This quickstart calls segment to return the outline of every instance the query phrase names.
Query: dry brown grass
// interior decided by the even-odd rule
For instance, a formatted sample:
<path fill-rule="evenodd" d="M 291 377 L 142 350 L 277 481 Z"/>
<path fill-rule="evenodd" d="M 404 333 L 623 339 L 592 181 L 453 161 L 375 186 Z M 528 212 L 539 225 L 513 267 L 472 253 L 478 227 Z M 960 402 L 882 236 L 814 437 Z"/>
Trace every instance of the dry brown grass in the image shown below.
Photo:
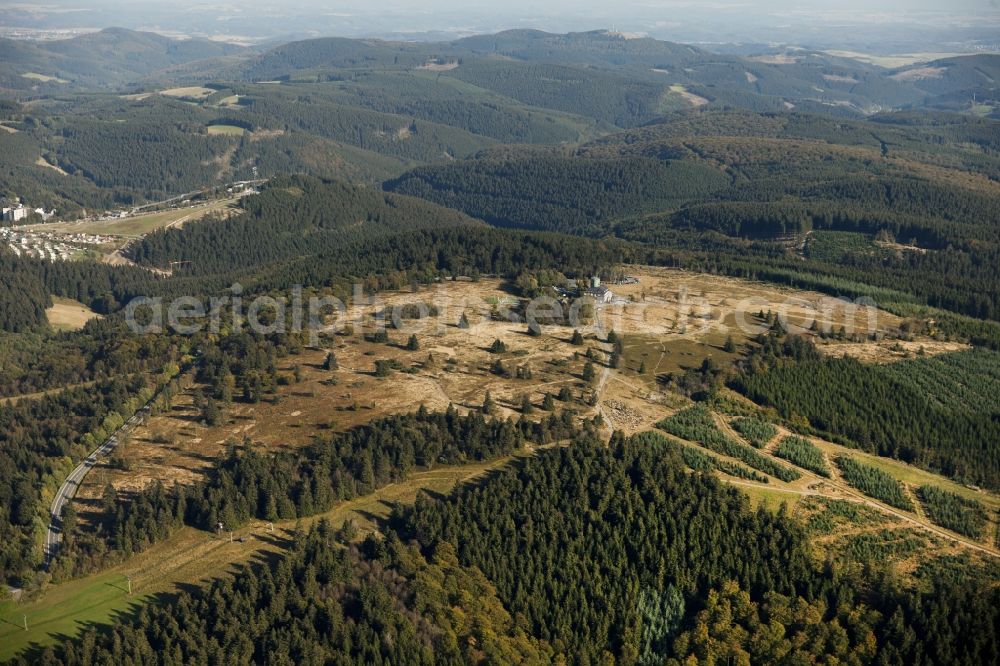
<path fill-rule="evenodd" d="M 782 314 L 790 326 L 807 329 L 832 300 L 823 294 L 721 276 L 695 274 L 677 270 L 626 267 L 624 272 L 641 277 L 640 284 L 613 286 L 612 291 L 631 302 L 606 313 L 607 323 L 616 329 L 637 334 L 646 333 L 662 337 L 664 341 L 683 339 L 719 345 L 731 334 L 737 342 L 764 329 L 755 315 L 761 311 Z M 836 330 L 842 325 L 857 331 L 873 330 L 883 334 L 893 334 L 902 322 L 901 318 L 880 310 L 860 307 L 852 312 L 839 308 L 832 309 L 824 319 Z"/>
<path fill-rule="evenodd" d="M 169 413 L 157 415 L 136 430 L 119 451 L 130 462 L 128 472 L 102 465 L 89 475 L 79 492 L 81 515 L 86 515 L 88 503 L 99 497 L 108 481 L 123 491 L 137 490 L 157 479 L 187 483 L 197 480 L 230 443 L 247 438 L 268 448 L 297 447 L 311 443 L 315 435 L 360 425 L 385 415 L 410 412 L 424 404 L 430 410 L 444 410 L 451 403 L 461 410 L 479 409 L 488 390 L 495 399 L 499 416 L 516 415 L 523 395 L 528 394 L 538 408 L 546 392 L 555 394 L 565 384 L 578 396 L 589 387 L 581 378 L 584 348 L 569 345 L 572 330 L 550 326 L 542 338 L 527 336 L 525 324 L 487 320 L 472 315 L 472 328 L 460 330 L 455 323 L 465 307 L 490 307 L 483 299 L 502 294 L 496 282 L 458 283 L 443 288 L 449 298 L 435 297 L 430 291 L 419 294 L 399 293 L 385 295 L 381 303 L 359 307 L 352 313 L 363 322 L 358 335 L 337 338 L 334 347 L 340 369 L 330 372 L 321 367 L 327 351 L 313 348 L 278 361 L 279 373 L 291 378 L 296 364 L 300 370 L 300 382 L 277 387 L 277 400 L 267 399 L 255 404 L 236 402 L 226 411 L 223 423 L 212 428 L 200 422 L 193 404 L 196 385 L 177 397 Z M 389 344 L 366 341 L 360 333 L 374 330 L 372 315 L 397 303 L 411 302 L 415 299 L 447 301 L 441 320 L 417 332 L 422 347 L 418 352 L 404 349 L 410 333 L 391 330 Z M 533 379 L 501 377 L 490 372 L 496 356 L 487 350 L 495 339 L 504 339 L 509 351 L 501 356 L 511 373 L 518 365 L 531 365 Z M 374 376 L 374 362 L 379 359 L 395 359 L 404 369 L 384 378 Z M 573 407 L 588 412 L 586 404 L 573 403 Z M 591 339 L 591 346 L 608 347 Z"/>
<path fill-rule="evenodd" d="M 698 107 L 706 105 L 710 102 L 707 99 L 691 92 L 687 91 L 683 85 L 676 84 L 669 87 L 669 94 L 677 94 L 693 107 Z"/>
<path fill-rule="evenodd" d="M 823 74 L 822 78 L 828 81 L 835 82 L 853 84 L 860 83 L 857 79 L 852 76 L 843 76 L 839 75 Z"/>
<path fill-rule="evenodd" d="M 889 363 L 918 357 L 922 353 L 927 356 L 960 351 L 971 348 L 966 343 L 941 341 L 929 339 L 920 339 L 915 341 L 892 340 L 883 340 L 875 342 L 863 342 L 859 343 L 831 341 L 824 341 L 817 344 L 818 351 L 827 356 L 839 358 L 846 355 L 866 363 Z"/>
<path fill-rule="evenodd" d="M 231 197 L 175 208 L 126 217 L 95 221 L 80 221 L 54 222 L 24 226 L 24 230 L 57 234 L 73 234 L 82 233 L 106 236 L 115 236 L 123 239 L 137 237 L 163 227 L 179 227 L 188 222 L 200 219 L 213 212 L 224 216 L 238 212 L 238 198 Z"/>

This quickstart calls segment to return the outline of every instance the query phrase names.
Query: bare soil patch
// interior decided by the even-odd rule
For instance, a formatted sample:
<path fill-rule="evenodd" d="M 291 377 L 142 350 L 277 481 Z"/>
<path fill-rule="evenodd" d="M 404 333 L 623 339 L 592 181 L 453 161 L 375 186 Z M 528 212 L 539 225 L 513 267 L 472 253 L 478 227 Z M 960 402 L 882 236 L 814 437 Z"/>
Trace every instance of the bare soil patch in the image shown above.
<path fill-rule="evenodd" d="M 70 175 L 60 167 L 49 162 L 43 157 L 39 156 L 35 163 L 36 165 L 51 169 L 64 176 Z"/>

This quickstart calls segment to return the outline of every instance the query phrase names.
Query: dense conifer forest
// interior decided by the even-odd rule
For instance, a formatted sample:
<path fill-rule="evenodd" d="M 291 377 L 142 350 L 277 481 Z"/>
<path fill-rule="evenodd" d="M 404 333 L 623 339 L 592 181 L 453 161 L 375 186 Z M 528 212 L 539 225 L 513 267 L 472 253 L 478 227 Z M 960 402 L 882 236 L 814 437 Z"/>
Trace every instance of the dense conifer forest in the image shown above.
<path fill-rule="evenodd" d="M 823 358 L 808 346 L 771 343 L 752 358 L 745 371 L 732 380 L 735 387 L 755 401 L 775 407 L 782 416 L 791 421 L 805 420 L 813 432 L 823 433 L 867 451 L 900 459 L 970 482 L 995 489 L 1000 482 L 995 445 L 1000 441 L 995 367 L 999 358 L 996 352 L 970 351 L 944 355 L 933 359 L 902 361 L 892 366 L 867 365 L 850 358 Z M 970 362 L 978 369 L 975 380 L 970 382 L 967 374 Z"/>
<path fill-rule="evenodd" d="M 785 516 L 750 509 L 744 496 L 708 475 L 686 473 L 678 455 L 651 442 L 613 441 L 610 449 L 583 436 L 570 447 L 545 451 L 447 499 L 421 498 L 411 510 L 401 511 L 384 537 L 368 537 L 360 546 L 337 543 L 341 533 L 325 522 L 299 535 L 290 554 L 274 567 L 251 565 L 203 590 L 181 592 L 175 600 L 149 608 L 105 633 L 90 630 L 81 640 L 38 652 L 37 663 L 144 662 L 170 664 L 217 658 L 262 660 L 277 652 L 301 662 L 388 663 L 497 660 L 594 662 L 611 657 L 629 663 L 681 663 L 691 655 L 700 660 L 749 660 L 756 663 L 835 657 L 847 662 L 986 664 L 995 646 L 997 597 L 939 578 L 920 591 L 898 590 L 890 582 L 875 580 L 866 593 L 857 579 L 819 567 L 807 554 L 804 532 Z"/>
<path fill-rule="evenodd" d="M 870 607 L 853 596 L 852 584 L 814 568 L 800 550 L 804 538 L 781 517 L 750 511 L 743 500 L 708 477 L 684 473 L 678 459 L 654 445 L 617 441 L 609 449 L 580 446 L 548 453 L 477 488 L 470 488 L 448 500 L 419 502 L 402 524 L 426 547 L 442 541 L 456 544 L 460 561 L 479 567 L 496 583 L 498 594 L 514 613 L 523 613 L 528 626 L 554 646 L 564 646 L 569 660 L 599 660 L 604 650 L 631 662 L 662 649 L 682 660 L 690 654 L 724 660 L 748 653 L 755 664 L 788 658 L 794 648 L 779 641 L 766 648 L 734 627 L 729 638 L 717 639 L 698 645 L 718 598 L 710 592 L 744 605 L 769 594 L 770 603 L 787 604 L 792 616 L 768 615 L 793 634 L 802 631 L 802 643 L 786 636 L 799 650 L 836 650 L 840 658 L 904 663 L 910 660 L 931 660 L 937 639 L 921 638 L 915 628 L 934 621 L 936 600 L 902 597 L 882 588 Z M 968 635 L 970 653 L 949 647 L 945 661 L 972 662 L 991 639 Z M 737 611 L 719 612 L 714 621 L 753 627 L 753 616 L 742 622 Z M 811 606 L 829 625 L 824 627 L 796 616 Z M 950 601 L 975 594 L 957 586 L 939 597 Z M 913 602 L 932 604 L 914 614 Z M 661 539 L 678 546 L 663 550 Z M 988 601 L 980 596 L 974 603 L 981 608 Z M 759 539 L 744 540 L 746 534 L 757 534 Z"/>

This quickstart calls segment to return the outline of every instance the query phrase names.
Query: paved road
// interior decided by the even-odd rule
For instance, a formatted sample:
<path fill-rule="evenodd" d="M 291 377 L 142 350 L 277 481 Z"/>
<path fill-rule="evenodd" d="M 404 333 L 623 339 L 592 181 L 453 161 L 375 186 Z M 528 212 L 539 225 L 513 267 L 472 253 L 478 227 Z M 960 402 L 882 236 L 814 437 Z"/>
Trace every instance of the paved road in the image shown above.
<path fill-rule="evenodd" d="M 136 413 L 92 452 L 72 471 L 58 490 L 52 502 L 50 510 L 50 522 L 46 533 L 44 545 L 45 566 L 46 570 L 57 553 L 62 537 L 62 513 L 66 505 L 72 501 L 85 477 L 101 458 L 108 456 L 117 447 L 120 436 L 136 425 L 140 423 L 141 417 Z"/>

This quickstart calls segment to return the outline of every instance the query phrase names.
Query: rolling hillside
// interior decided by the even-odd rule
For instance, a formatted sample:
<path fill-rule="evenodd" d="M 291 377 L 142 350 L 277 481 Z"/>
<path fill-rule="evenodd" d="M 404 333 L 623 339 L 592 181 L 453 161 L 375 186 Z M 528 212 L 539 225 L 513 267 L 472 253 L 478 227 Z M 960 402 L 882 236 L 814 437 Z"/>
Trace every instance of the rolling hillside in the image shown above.
<path fill-rule="evenodd" d="M 174 40 L 152 33 L 113 28 L 68 39 L 48 42 L 29 42 L 0 38 L 0 90 L 46 92 L 102 88 L 118 88 L 132 84 L 159 71 L 183 64 L 220 58 L 242 56 L 248 52 L 246 48 L 224 43 L 198 39 Z"/>
<path fill-rule="evenodd" d="M 388 190 L 419 196 L 499 225 L 551 230 L 601 237 L 611 235 L 659 247 L 693 252 L 700 265 L 740 276 L 755 272 L 791 284 L 811 284 L 837 295 L 873 295 L 872 284 L 895 291 L 878 297 L 941 307 L 977 317 L 1000 317 L 996 266 L 1000 253 L 996 144 L 998 127 L 989 121 L 952 116 L 916 123 L 912 115 L 882 116 L 870 121 L 841 121 L 822 116 L 705 111 L 674 115 L 669 120 L 601 138 L 572 151 L 509 148 L 487 152 L 466 163 L 421 167 L 385 184 Z M 826 232 L 843 232 L 855 236 L 860 246 L 830 253 L 806 252 L 808 239 Z"/>
<path fill-rule="evenodd" d="M 986 116 L 993 114 L 998 57 L 986 55 L 951 58 L 894 70 L 824 53 L 802 51 L 761 57 L 714 54 L 699 48 L 602 32 L 554 34 L 524 29 L 437 43 L 322 38 L 289 43 L 258 53 L 244 48 L 196 40 L 175 41 L 155 34 L 111 29 L 66 40 L 39 43 L 0 39 L 0 86 L 12 98 L 34 99 L 29 109 L 14 101 L 0 103 L 0 121 L 11 149 L 0 155 L 0 187 L 71 215 L 81 208 L 105 208 L 152 200 L 249 176 L 255 166 L 262 175 L 294 172 L 372 183 L 394 178 L 417 166 L 437 166 L 494 152 L 499 144 L 583 145 L 581 153 L 597 157 L 611 143 L 625 144 L 607 156 L 700 160 L 727 170 L 736 185 L 742 176 L 753 177 L 749 153 L 764 155 L 761 140 L 780 137 L 877 150 L 897 162 L 877 168 L 934 181 L 946 176 L 938 169 L 971 171 L 996 180 L 996 163 L 986 153 L 997 141 L 991 125 L 945 117 L 886 115 L 885 110 L 927 105 Z M 651 211 L 650 205 L 632 203 L 625 210 L 584 213 L 586 219 Z M 857 170 L 865 165 L 840 148 L 833 171 Z M 764 114 L 715 113 L 709 123 L 689 111 L 737 107 Z M 752 143 L 742 147 L 688 139 L 699 137 L 744 137 Z M 812 121 L 815 114 L 842 117 L 840 123 Z M 690 198 L 675 189 L 669 198 L 673 205 Z M 121 95 L 94 94 L 83 90 L 121 90 Z M 948 141 L 970 146 L 969 150 L 947 149 Z"/>

